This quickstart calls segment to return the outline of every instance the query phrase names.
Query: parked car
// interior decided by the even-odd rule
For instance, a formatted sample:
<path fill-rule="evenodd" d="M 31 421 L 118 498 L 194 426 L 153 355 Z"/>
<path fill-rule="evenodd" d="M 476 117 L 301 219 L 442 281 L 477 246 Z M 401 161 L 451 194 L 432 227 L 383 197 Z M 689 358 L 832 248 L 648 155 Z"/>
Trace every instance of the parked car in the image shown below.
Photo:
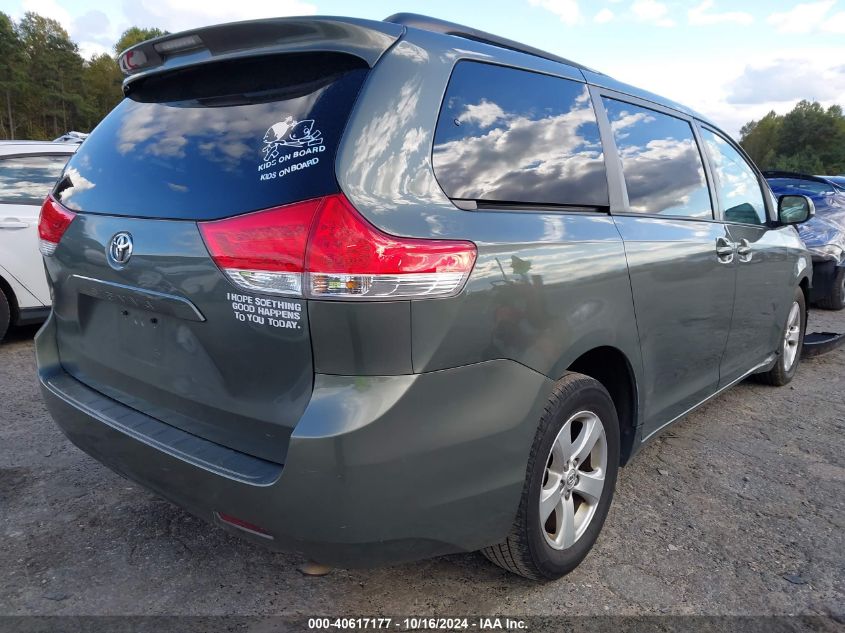
<path fill-rule="evenodd" d="M 10 326 L 38 323 L 46 319 L 51 302 L 38 242 L 38 217 L 42 203 L 57 181 L 66 162 L 78 146 L 36 141 L 0 141 L 0 342 Z"/>
<path fill-rule="evenodd" d="M 72 143 L 82 143 L 89 134 L 75 131 L 70 131 L 55 139 L 53 142 Z"/>
<path fill-rule="evenodd" d="M 357 567 L 478 549 L 503 568 L 533 579 L 555 578 L 575 568 L 593 546 L 606 518 L 619 468 L 647 441 L 702 403 L 748 376 L 784 386 L 798 370 L 812 262 L 793 225 L 811 216 L 813 203 L 803 195 L 773 198 L 760 173 L 737 145 L 713 123 L 673 103 L 556 56 L 470 28 L 404 13 L 381 22 L 340 18 L 285 18 L 207 27 L 141 43 L 120 55 L 127 96 L 80 147 L 43 210 L 41 235 L 55 300 L 53 315 L 37 337 L 38 372 L 49 411 L 72 442 L 118 472 L 211 521 L 270 548 L 299 550 L 319 563 Z"/>
<path fill-rule="evenodd" d="M 845 306 L 845 178 L 825 176 L 816 176 L 780 171 L 766 171 L 765 175 L 773 191 L 778 194 L 802 194 L 811 197 L 816 209 L 816 216 L 799 227 L 799 233 L 813 258 L 813 282 L 810 297 L 812 302 L 822 308 L 832 310 L 842 310 Z"/>

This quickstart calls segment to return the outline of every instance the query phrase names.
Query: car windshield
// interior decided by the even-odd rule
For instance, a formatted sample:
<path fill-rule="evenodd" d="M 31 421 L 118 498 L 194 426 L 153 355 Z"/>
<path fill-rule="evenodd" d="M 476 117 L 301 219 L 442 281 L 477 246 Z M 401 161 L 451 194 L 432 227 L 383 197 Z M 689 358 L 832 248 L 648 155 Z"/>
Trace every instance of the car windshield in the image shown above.
<path fill-rule="evenodd" d="M 840 187 L 845 191 L 845 176 L 822 176 L 826 179 L 831 182 Z"/>

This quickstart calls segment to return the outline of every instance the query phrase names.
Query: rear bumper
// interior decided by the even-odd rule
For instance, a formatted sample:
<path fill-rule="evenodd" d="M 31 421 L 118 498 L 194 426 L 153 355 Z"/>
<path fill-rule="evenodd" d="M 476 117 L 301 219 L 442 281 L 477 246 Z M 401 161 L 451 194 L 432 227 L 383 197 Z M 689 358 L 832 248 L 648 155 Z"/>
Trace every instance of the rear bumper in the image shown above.
<path fill-rule="evenodd" d="M 73 443 L 109 467 L 201 517 L 216 523 L 218 511 L 259 526 L 274 536 L 271 540 L 223 525 L 239 535 L 271 548 L 296 550 L 321 563 L 348 566 L 367 566 L 416 559 L 457 551 L 471 551 L 495 543 L 508 533 L 515 515 L 523 483 L 528 453 L 541 412 L 553 384 L 546 377 L 511 361 L 493 361 L 425 374 L 383 377 L 316 376 L 313 397 L 293 433 L 284 467 L 261 460 L 193 436 L 132 410 L 84 386 L 63 371 L 58 359 L 52 318 L 35 338 L 42 393 L 52 416 Z"/>
<path fill-rule="evenodd" d="M 44 322 L 48 317 L 51 310 L 51 306 L 39 306 L 41 307 L 25 308 L 20 308 L 16 322 L 16 325 L 20 326 L 36 324 Z"/>

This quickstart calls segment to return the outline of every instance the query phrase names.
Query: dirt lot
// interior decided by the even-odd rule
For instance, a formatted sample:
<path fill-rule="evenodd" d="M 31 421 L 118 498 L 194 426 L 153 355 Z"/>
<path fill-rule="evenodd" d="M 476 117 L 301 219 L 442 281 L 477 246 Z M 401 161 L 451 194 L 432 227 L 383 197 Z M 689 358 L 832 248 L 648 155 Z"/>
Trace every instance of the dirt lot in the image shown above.
<path fill-rule="evenodd" d="M 222 614 L 267 615 L 490 614 L 839 614 L 845 610 L 845 349 L 804 363 L 793 385 L 778 390 L 745 382 L 713 401 L 646 447 L 620 475 L 616 499 L 599 543 L 581 567 L 561 581 L 540 585 L 509 575 L 476 554 L 457 555 L 390 568 L 334 572 L 323 578 L 306 578 L 297 571 L 299 556 L 269 553 L 207 525 L 112 473 L 71 445 L 53 424 L 41 402 L 34 375 L 33 329 L 15 331 L 0 349 L 0 584 L 0 614 Z M 809 330 L 845 330 L 845 313 L 813 312 Z"/>

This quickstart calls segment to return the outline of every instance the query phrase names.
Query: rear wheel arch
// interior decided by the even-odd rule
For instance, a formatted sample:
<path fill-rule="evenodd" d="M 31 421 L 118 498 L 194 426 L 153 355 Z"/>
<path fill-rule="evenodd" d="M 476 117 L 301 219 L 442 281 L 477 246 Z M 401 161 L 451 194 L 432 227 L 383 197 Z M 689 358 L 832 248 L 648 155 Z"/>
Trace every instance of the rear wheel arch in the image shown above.
<path fill-rule="evenodd" d="M 18 315 L 18 309 L 17 300 L 13 291 L 9 283 L 4 278 L 0 277 L 0 307 L 0 342 L 4 337 L 9 327 L 17 321 Z"/>
<path fill-rule="evenodd" d="M 1 274 L 0 276 L 0 292 L 3 292 L 9 304 L 11 320 L 11 323 L 15 323 L 19 313 L 19 307 L 17 298 L 11 286 Z"/>
<path fill-rule="evenodd" d="M 809 276 L 804 275 L 799 282 L 799 286 L 804 294 L 806 308 L 809 309 L 810 301 L 810 293 L 811 281 Z"/>
<path fill-rule="evenodd" d="M 626 464 L 634 452 L 636 430 L 638 422 L 639 401 L 636 376 L 631 363 L 627 356 L 618 348 L 610 346 L 600 346 L 583 353 L 567 367 L 567 372 L 575 372 L 591 377 L 603 385 L 613 400 L 619 422 L 620 440 L 620 465 Z"/>

